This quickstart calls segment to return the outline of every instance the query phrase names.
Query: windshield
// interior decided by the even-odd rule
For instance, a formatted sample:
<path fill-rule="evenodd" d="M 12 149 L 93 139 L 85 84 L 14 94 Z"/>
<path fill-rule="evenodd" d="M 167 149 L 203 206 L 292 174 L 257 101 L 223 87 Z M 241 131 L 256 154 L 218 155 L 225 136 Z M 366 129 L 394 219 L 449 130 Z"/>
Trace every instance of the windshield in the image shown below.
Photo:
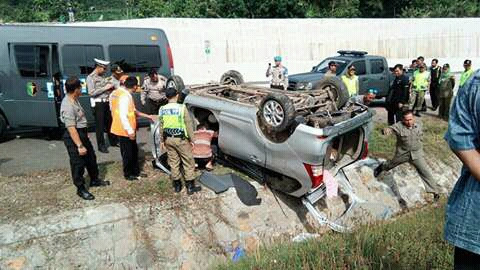
<path fill-rule="evenodd" d="M 337 65 L 337 70 L 336 75 L 340 75 L 345 68 L 347 64 L 348 63 L 344 60 L 331 58 L 328 58 L 324 60 L 313 69 L 313 72 L 326 73 L 328 70 L 328 64 L 330 61 L 334 61 Z"/>

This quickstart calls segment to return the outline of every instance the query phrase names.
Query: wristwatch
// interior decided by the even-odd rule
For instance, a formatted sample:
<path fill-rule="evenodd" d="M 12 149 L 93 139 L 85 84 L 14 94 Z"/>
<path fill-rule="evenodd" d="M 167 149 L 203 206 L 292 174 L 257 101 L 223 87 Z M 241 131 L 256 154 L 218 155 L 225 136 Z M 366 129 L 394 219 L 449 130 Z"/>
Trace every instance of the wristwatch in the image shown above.
<path fill-rule="evenodd" d="M 84 148 L 83 144 L 81 144 L 77 147 L 80 148 Z"/>

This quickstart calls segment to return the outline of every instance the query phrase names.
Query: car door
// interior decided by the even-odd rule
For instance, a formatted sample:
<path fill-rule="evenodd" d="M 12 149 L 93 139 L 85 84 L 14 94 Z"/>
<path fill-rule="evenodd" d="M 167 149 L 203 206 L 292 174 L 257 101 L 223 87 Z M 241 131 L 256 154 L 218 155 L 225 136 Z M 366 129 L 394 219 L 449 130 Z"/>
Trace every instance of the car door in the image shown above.
<path fill-rule="evenodd" d="M 54 93 L 53 70 L 59 70 L 57 60 L 55 68 L 52 64 L 52 59 L 58 60 L 58 46 L 55 44 L 37 44 L 9 43 L 10 61 L 11 70 L 10 68 L 11 86 L 14 91 L 9 91 L 6 97 L 5 108 L 9 115 L 9 121 L 15 126 L 27 126 L 58 127 L 58 113 Z"/>
<path fill-rule="evenodd" d="M 365 94 L 368 88 L 367 88 L 369 81 L 369 79 L 367 73 L 366 62 L 363 58 L 362 60 L 356 60 L 352 62 L 352 65 L 355 66 L 356 72 L 357 77 L 358 75 L 359 85 L 359 93 L 357 94 Z"/>
<path fill-rule="evenodd" d="M 386 75 L 388 71 L 385 70 L 384 60 L 380 58 L 375 59 L 368 59 L 369 69 L 369 79 L 367 85 L 367 89 L 373 88 L 378 90 L 378 96 L 386 96 L 388 92 L 389 84 L 388 86 L 389 81 Z"/>

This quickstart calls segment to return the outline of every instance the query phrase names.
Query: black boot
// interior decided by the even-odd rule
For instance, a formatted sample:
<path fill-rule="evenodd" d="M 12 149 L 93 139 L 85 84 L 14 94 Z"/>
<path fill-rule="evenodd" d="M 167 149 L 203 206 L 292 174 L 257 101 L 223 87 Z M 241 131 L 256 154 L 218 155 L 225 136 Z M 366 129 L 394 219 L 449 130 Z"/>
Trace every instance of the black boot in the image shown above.
<path fill-rule="evenodd" d="M 81 197 L 82 199 L 87 200 L 93 200 L 96 198 L 83 186 L 77 188 L 77 195 Z"/>
<path fill-rule="evenodd" d="M 176 193 L 177 193 L 181 192 L 182 188 L 183 188 L 181 180 L 174 180 L 173 183 L 174 188 L 175 192 Z"/>
<path fill-rule="evenodd" d="M 383 164 L 382 162 L 379 166 L 374 169 L 374 174 L 373 172 L 374 177 L 378 177 L 381 173 L 383 170 Z"/>
<path fill-rule="evenodd" d="M 194 180 L 190 180 L 192 181 L 186 181 L 187 194 L 190 195 L 191 195 L 199 191 L 201 191 L 201 186 L 195 186 L 195 184 Z"/>
<path fill-rule="evenodd" d="M 95 187 L 106 186 L 110 185 L 110 182 L 109 181 L 105 181 L 100 179 L 93 179 L 95 180 L 91 180 L 90 185 L 91 187 Z"/>

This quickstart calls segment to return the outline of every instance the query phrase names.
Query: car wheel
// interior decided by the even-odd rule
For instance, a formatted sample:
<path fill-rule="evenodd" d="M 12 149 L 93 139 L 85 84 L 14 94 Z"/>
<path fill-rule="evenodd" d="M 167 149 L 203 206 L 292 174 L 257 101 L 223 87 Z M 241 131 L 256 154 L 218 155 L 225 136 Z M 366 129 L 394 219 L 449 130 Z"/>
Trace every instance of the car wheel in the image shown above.
<path fill-rule="evenodd" d="M 172 75 L 167 81 L 167 85 L 166 86 L 167 88 L 172 87 L 176 89 L 179 93 L 185 89 L 185 86 L 183 80 L 180 76 L 176 75 Z"/>
<path fill-rule="evenodd" d="M 331 101 L 335 102 L 336 108 L 339 109 L 343 107 L 347 102 L 349 99 L 349 94 L 347 89 L 344 84 L 339 78 L 335 77 L 324 77 L 317 85 L 314 90 L 317 90 L 326 91 L 333 100 Z"/>
<path fill-rule="evenodd" d="M 240 85 L 244 83 L 244 81 L 243 77 L 240 72 L 239 72 L 235 70 L 229 70 L 222 75 L 220 80 L 220 84 L 225 85 Z"/>
<path fill-rule="evenodd" d="M 269 130 L 275 132 L 281 132 L 287 130 L 293 122 L 295 117 L 295 108 L 293 103 L 291 99 L 287 96 L 283 94 L 275 93 L 270 93 L 263 99 L 260 105 L 260 116 L 261 124 Z"/>
<path fill-rule="evenodd" d="M 7 125 L 7 123 L 3 115 L 1 113 L 0 116 L 0 140 L 6 135 Z"/>

